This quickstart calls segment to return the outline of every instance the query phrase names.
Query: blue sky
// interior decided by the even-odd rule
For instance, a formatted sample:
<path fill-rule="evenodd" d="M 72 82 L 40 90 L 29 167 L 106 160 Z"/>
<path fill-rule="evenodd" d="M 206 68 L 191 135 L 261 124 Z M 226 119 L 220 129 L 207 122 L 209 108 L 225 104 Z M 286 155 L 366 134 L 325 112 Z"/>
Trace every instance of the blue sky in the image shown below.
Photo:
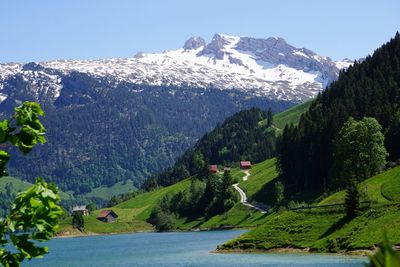
<path fill-rule="evenodd" d="M 160 52 L 166 49 L 178 49 L 191 36 L 201 36 L 209 42 L 214 33 L 224 33 L 233 35 L 259 37 L 283 37 L 289 43 L 298 47 L 305 47 L 325 56 L 335 59 L 364 57 L 392 37 L 396 31 L 400 31 L 400 0 L 394 0 L 304 0 L 300 1 L 296 0 L 203 0 L 199 1 L 179 0 L 145 0 L 141 1 L 103 0 L 51 0 L 23 1 L 19 0 L 7 1 L 2 0 L 0 4 L 0 23 L 1 27 L 0 52 L 0 62 L 24 62 L 57 59 L 90 59 L 133 56 L 137 51 Z"/>

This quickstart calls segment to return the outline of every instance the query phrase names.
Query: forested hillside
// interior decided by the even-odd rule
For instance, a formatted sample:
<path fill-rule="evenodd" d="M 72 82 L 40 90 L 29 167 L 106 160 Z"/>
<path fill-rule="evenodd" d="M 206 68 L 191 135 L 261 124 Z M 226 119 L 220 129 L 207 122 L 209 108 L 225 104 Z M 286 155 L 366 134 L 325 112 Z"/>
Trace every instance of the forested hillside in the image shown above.
<path fill-rule="evenodd" d="M 281 141 L 279 162 L 281 173 L 281 178 L 289 194 L 303 192 L 318 192 L 340 188 L 344 184 L 333 186 L 332 177 L 333 155 L 333 144 L 342 126 L 350 116 L 357 120 L 367 117 L 373 117 L 381 124 L 385 139 L 386 148 L 389 153 L 389 160 L 399 159 L 400 143 L 400 35 L 398 32 L 395 37 L 361 62 L 357 62 L 346 71 L 341 74 L 338 80 L 330 85 L 328 89 L 321 93 L 312 104 L 310 109 L 302 116 L 298 126 L 289 126 L 284 129 Z"/>
<path fill-rule="evenodd" d="M 146 177 L 159 172 L 169 166 L 204 133 L 235 112 L 253 107 L 270 108 L 275 112 L 280 111 L 292 105 L 290 102 L 274 101 L 261 97 L 253 96 L 241 91 L 233 90 L 225 91 L 211 88 L 207 89 L 140 85 L 135 85 L 128 83 L 120 83 L 114 88 L 112 81 L 76 72 L 63 76 L 61 83 L 63 87 L 59 97 L 55 101 L 43 91 L 36 92 L 33 84 L 18 75 L 5 81 L 3 90 L 10 96 L 0 104 L 0 110 L 5 113 L 22 100 L 33 100 L 41 102 L 46 114 L 43 122 L 47 130 L 47 143 L 39 147 L 26 157 L 17 156 L 11 160 L 9 167 L 10 174 L 28 181 L 33 182 L 34 177 L 43 176 L 46 180 L 55 182 L 63 191 L 72 191 L 76 194 L 83 194 L 89 192 L 94 188 L 111 186 L 118 182 L 132 180 L 136 187 L 140 186 Z M 23 67 L 39 71 L 49 71 L 32 63 Z"/>
<path fill-rule="evenodd" d="M 276 156 L 276 144 L 277 138 L 283 130 L 286 124 L 297 124 L 301 116 L 310 106 L 313 100 L 310 100 L 286 110 L 275 114 L 270 109 L 266 111 L 256 108 L 242 111 L 235 114 L 225 120 L 222 124 L 218 124 L 215 129 L 208 133 L 198 140 L 194 147 L 189 149 L 178 159 L 174 165 L 166 169 L 158 175 L 153 175 L 144 183 L 143 188 L 149 190 L 158 186 L 165 186 L 173 184 L 192 175 L 202 172 L 202 168 L 207 170 L 209 164 L 227 165 L 228 166 L 241 160 L 249 160 L 254 163 Z"/>
<path fill-rule="evenodd" d="M 210 132 L 205 134 L 192 148 L 188 150 L 179 158 L 174 166 L 167 169 L 157 176 L 151 176 L 144 185 L 146 189 L 154 188 L 158 185 L 165 186 L 173 184 L 192 175 L 200 173 L 205 169 L 207 173 L 209 164 L 222 164 L 226 165 L 243 160 L 249 160 L 253 162 L 259 162 L 275 155 L 276 134 L 274 129 L 270 127 L 272 123 L 272 111 L 266 112 L 256 108 L 239 112 L 230 117 Z M 264 120 L 270 121 L 265 123 L 260 123 Z"/>

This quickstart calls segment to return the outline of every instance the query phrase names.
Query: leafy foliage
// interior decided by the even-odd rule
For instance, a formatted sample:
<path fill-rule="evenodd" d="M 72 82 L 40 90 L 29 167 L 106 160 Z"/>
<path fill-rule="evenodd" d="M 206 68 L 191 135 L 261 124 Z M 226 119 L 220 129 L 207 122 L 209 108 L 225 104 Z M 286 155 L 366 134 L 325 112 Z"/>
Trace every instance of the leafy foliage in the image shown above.
<path fill-rule="evenodd" d="M 377 121 L 373 118 L 364 118 L 358 122 L 350 117 L 339 132 L 337 139 L 334 143 L 333 154 L 333 161 L 332 174 L 333 178 L 336 182 L 336 186 L 340 188 L 341 185 L 345 185 L 349 179 L 354 179 L 358 181 L 362 181 L 372 176 L 381 171 L 385 164 L 387 153 L 384 144 L 384 136 L 381 132 L 381 127 Z"/>
<path fill-rule="evenodd" d="M 342 126 L 350 116 L 358 120 L 367 117 L 375 118 L 382 126 L 382 130 L 386 135 L 386 149 L 390 152 L 399 151 L 400 147 L 395 147 L 400 143 L 395 139 L 398 134 L 387 134 L 390 126 L 395 133 L 398 123 L 396 117 L 399 111 L 400 95 L 400 36 L 398 32 L 395 37 L 362 62 L 357 62 L 346 71 L 341 73 L 338 80 L 330 85 L 330 87 L 318 96 L 307 112 L 302 115 L 298 126 L 287 126 L 284 131 L 280 140 L 279 159 L 280 170 L 286 191 L 290 194 L 302 192 L 319 192 L 331 189 L 330 185 L 334 184 L 330 175 L 333 163 L 333 142 Z M 389 157 L 396 157 L 392 153 Z"/>
<path fill-rule="evenodd" d="M 7 213 L 8 214 L 10 210 L 11 204 L 15 198 L 15 191 L 12 184 L 11 183 L 7 183 L 4 188 L 4 189 L 0 194 L 1 203 L 0 204 L 0 218 L 5 217 Z"/>
<path fill-rule="evenodd" d="M 44 114 L 39 104 L 32 102 L 26 102 L 16 108 L 12 119 L 6 119 L 0 122 L 0 143 L 4 143 L 9 142 L 18 148 L 24 155 L 31 151 L 32 147 L 38 143 L 44 144 L 46 140 L 44 136 L 45 129 L 39 119 L 39 116 L 43 116 Z M 5 175 L 5 166 L 11 157 L 8 152 L 4 150 L 0 150 L 0 174 L 1 176 Z"/>
<path fill-rule="evenodd" d="M 18 195 L 13 205 L 10 213 L 4 221 L 0 222 L 0 263 L 4 266 L 18 266 L 25 258 L 30 259 L 34 257 L 40 257 L 49 251 L 46 247 L 38 247 L 34 241 L 44 241 L 49 240 L 54 233 L 58 230 L 58 220 L 63 212 L 61 208 L 57 204 L 60 199 L 57 194 L 58 190 L 54 185 L 48 185 L 43 179 L 38 178 L 35 185 L 24 192 Z M 13 252 L 9 251 L 4 247 L 8 242 L 5 236 L 6 232 L 9 235 L 12 243 L 19 252 Z"/>
<path fill-rule="evenodd" d="M 148 222 L 155 226 L 158 232 L 159 231 L 166 231 L 173 230 L 174 228 L 175 215 L 169 210 L 169 208 L 168 204 L 169 204 L 171 200 L 171 196 L 169 195 L 165 195 L 167 196 L 163 197 L 159 205 L 155 207 L 152 211 L 148 220 Z"/>
<path fill-rule="evenodd" d="M 400 254 L 393 249 L 386 235 L 387 234 L 385 234 L 383 242 L 379 245 L 379 250 L 373 255 L 369 257 L 370 261 L 371 262 L 365 266 L 369 267 L 395 267 L 400 266 Z"/>
<path fill-rule="evenodd" d="M 58 226 L 58 220 L 63 212 L 60 206 L 57 204 L 60 200 L 57 187 L 52 184 L 48 184 L 41 178 L 37 178 L 35 185 L 23 192 L 18 194 L 11 207 L 10 213 L 5 219 L 0 221 L 0 264 L 4 266 L 18 266 L 25 258 L 30 259 L 44 255 L 48 251 L 47 247 L 40 247 L 33 241 L 45 241 L 50 239 L 53 233 L 57 232 Z M 19 107 L 15 108 L 15 112 L 12 119 L 2 121 L 0 128 L 0 143 L 4 143 L 8 141 L 19 149 L 23 154 L 27 154 L 37 144 L 46 142 L 44 135 L 45 130 L 38 117 L 45 115 L 38 103 L 26 102 Z M 5 174 L 4 170 L 5 164 L 11 156 L 5 151 L 1 151 L 1 156 L 0 173 Z M 8 235 L 16 250 L 9 250 L 6 246 L 9 242 L 6 236 Z"/>
<path fill-rule="evenodd" d="M 237 195 L 236 195 L 232 186 L 233 180 L 229 172 L 224 172 L 223 176 L 212 174 L 202 178 L 202 180 L 192 177 L 190 187 L 175 194 L 169 194 L 163 197 L 161 201 L 155 207 L 152 211 L 148 222 L 155 225 L 156 229 L 160 231 L 175 229 L 176 219 L 181 217 L 193 219 L 200 217 L 210 218 L 215 215 L 224 213 L 233 207 L 238 200 Z"/>

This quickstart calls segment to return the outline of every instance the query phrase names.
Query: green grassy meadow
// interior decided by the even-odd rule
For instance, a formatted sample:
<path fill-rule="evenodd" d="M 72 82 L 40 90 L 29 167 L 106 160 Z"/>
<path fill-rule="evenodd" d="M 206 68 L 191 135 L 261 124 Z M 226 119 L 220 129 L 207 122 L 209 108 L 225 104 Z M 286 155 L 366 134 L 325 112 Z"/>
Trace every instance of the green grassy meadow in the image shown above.
<path fill-rule="evenodd" d="M 400 204 L 399 200 L 400 190 L 400 166 L 383 172 L 360 183 L 359 187 L 362 192 L 362 201 L 368 201 L 372 204 L 363 204 L 361 214 L 353 220 L 348 220 L 345 216 L 344 208 L 340 206 L 336 207 L 298 210 L 289 210 L 273 213 L 265 217 L 262 225 L 243 235 L 220 246 L 220 250 L 267 250 L 279 248 L 290 248 L 307 249 L 318 252 L 347 252 L 355 250 L 369 250 L 374 248 L 383 238 L 384 231 L 388 235 L 391 242 L 395 244 L 400 244 Z M 344 203 L 345 191 L 339 191 L 314 204 L 320 205 Z"/>
<path fill-rule="evenodd" d="M 33 184 L 30 183 L 11 176 L 3 176 L 5 177 L 0 177 L 0 192 L 4 192 L 6 184 L 11 184 L 14 191 L 14 193 L 18 193 L 24 191 L 33 185 Z M 61 191 L 60 190 L 59 194 L 62 200 L 66 200 L 73 199 L 73 197 L 71 194 Z"/>
<path fill-rule="evenodd" d="M 117 195 L 131 192 L 137 190 L 137 188 L 133 185 L 133 181 L 132 180 L 128 180 L 124 182 L 119 182 L 114 185 L 110 187 L 100 187 L 92 189 L 92 191 L 83 195 L 86 197 L 94 197 L 101 198 L 107 200 L 111 199 L 113 196 Z"/>
<path fill-rule="evenodd" d="M 350 221 L 346 220 L 343 207 L 319 208 L 307 210 L 285 210 L 264 214 L 241 204 L 237 203 L 226 213 L 217 215 L 210 218 L 177 218 L 176 225 L 177 230 L 229 228 L 239 228 L 254 229 L 249 232 L 220 246 L 220 250 L 268 250 L 278 248 L 292 248 L 307 249 L 318 252 L 345 252 L 356 250 L 371 249 L 382 240 L 384 230 L 388 233 L 392 242 L 400 245 L 400 203 L 395 202 L 399 200 L 400 192 L 400 166 L 381 173 L 360 183 L 360 189 L 364 188 L 364 195 L 363 200 L 373 200 L 371 206 L 364 206 L 360 216 Z M 174 185 L 141 194 L 112 208 L 120 216 L 115 223 L 104 223 L 95 219 L 100 210 L 85 218 L 85 225 L 86 233 L 106 234 L 111 233 L 121 233 L 135 231 L 152 231 L 153 227 L 146 222 L 153 208 L 168 193 L 174 194 L 190 187 L 190 179 L 186 179 Z M 254 165 L 250 171 L 250 178 L 246 181 L 242 180 L 244 173 L 236 167 L 232 168 L 231 175 L 239 182 L 239 186 L 245 191 L 250 201 L 258 201 L 269 192 L 278 174 L 276 168 L 276 159 L 270 159 Z M 318 205 L 343 203 L 345 192 L 339 191 L 312 205 Z M 62 233 L 76 234 L 71 226 L 71 218 L 66 218 L 61 227 Z M 264 198 L 264 202 L 268 202 L 268 198 Z"/>

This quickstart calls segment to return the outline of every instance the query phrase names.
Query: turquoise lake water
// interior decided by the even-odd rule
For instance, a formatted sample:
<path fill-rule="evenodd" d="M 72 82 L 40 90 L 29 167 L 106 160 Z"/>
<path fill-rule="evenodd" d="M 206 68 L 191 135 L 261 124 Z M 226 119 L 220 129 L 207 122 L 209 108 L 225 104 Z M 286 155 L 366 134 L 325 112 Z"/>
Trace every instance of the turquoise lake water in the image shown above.
<path fill-rule="evenodd" d="M 123 266 L 228 266 L 232 267 L 247 266 L 260 266 L 283 267 L 295 266 L 326 267 L 354 267 L 363 266 L 367 258 L 316 254 L 221 254 L 209 253 L 218 245 L 245 232 L 231 230 L 227 231 L 189 232 L 154 233 L 137 233 L 116 235 L 53 239 L 47 243 L 50 251 L 43 259 L 35 259 L 21 266 L 59 267 L 86 266 L 116 267 Z"/>

